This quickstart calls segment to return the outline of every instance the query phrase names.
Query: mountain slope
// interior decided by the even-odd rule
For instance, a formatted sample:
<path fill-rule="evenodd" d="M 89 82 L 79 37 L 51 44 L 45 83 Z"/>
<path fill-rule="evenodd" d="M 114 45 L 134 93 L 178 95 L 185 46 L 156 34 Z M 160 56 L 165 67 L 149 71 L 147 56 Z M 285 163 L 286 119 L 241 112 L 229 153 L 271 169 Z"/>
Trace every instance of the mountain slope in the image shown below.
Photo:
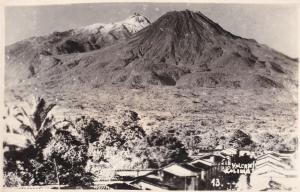
<path fill-rule="evenodd" d="M 13 68 L 13 71 L 20 71 L 19 75 L 24 78 L 32 76 L 41 71 L 40 66 L 44 62 L 44 58 L 51 58 L 52 62 L 59 63 L 59 61 L 56 57 L 56 55 L 68 54 L 86 52 L 99 49 L 112 44 L 120 40 L 126 39 L 133 34 L 150 24 L 150 21 L 145 17 L 135 13 L 134 15 L 122 21 L 114 23 L 106 24 L 97 23 L 92 25 L 82 27 L 61 32 L 54 32 L 49 35 L 29 38 L 6 47 L 6 62 L 8 66 L 8 69 Z M 28 68 L 25 70 L 20 70 L 20 64 L 22 68 Z"/>
<path fill-rule="evenodd" d="M 48 83 L 54 78 L 64 84 L 73 84 L 74 79 L 81 79 L 80 82 L 86 84 L 108 85 L 113 84 L 125 85 L 130 87 L 139 88 L 151 85 L 164 85 L 182 87 L 209 87 L 214 88 L 219 87 L 240 88 L 244 89 L 253 88 L 275 88 L 280 89 L 284 88 L 297 90 L 297 61 L 252 40 L 239 37 L 228 32 L 199 12 L 192 12 L 187 10 L 170 12 L 162 16 L 155 22 L 136 33 L 127 40 L 99 50 L 85 53 L 57 55 L 41 55 L 38 63 L 33 62 L 33 65 L 40 67 L 39 73 L 32 77 L 32 81 Z"/>
<path fill-rule="evenodd" d="M 151 70 L 153 76 L 158 78 L 158 83 L 176 85 L 186 86 L 190 85 L 195 86 L 216 87 L 220 86 L 224 87 L 274 87 L 278 88 L 297 83 L 296 82 L 290 83 L 289 80 L 294 81 L 297 75 L 296 71 L 297 65 L 295 61 L 271 49 L 252 40 L 244 39 L 236 36 L 224 30 L 218 25 L 200 13 L 192 12 L 188 11 L 174 12 L 167 13 L 150 26 L 146 28 L 135 36 L 129 43 L 132 48 L 130 51 L 135 59 L 131 64 L 139 71 L 147 71 Z"/>

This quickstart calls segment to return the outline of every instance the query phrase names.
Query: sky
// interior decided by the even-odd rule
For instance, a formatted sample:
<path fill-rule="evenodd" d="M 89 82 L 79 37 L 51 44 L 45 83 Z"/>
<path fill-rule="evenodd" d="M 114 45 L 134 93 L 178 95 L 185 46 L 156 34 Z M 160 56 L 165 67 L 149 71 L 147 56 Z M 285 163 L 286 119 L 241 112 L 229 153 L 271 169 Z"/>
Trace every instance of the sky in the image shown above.
<path fill-rule="evenodd" d="M 189 9 L 195 11 L 200 11 L 228 31 L 236 35 L 257 40 L 259 42 L 267 45 L 291 57 L 298 57 L 297 43 L 298 25 L 297 7 L 293 5 L 282 4 L 272 5 L 256 4 L 258 5 L 234 4 L 175 3 L 99 3 L 89 4 L 86 3 L 82 4 L 57 5 L 37 6 L 13 6 L 5 8 L 5 44 L 8 45 L 32 36 L 46 35 L 55 31 L 60 31 L 96 23 L 109 23 L 123 20 L 137 12 L 145 16 L 152 22 L 168 11 Z"/>

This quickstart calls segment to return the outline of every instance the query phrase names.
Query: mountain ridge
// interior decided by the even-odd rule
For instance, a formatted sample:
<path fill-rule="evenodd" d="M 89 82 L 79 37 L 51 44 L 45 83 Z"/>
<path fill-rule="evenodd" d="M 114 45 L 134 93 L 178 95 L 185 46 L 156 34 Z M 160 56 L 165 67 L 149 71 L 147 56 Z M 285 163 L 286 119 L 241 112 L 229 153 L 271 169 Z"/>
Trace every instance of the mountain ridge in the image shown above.
<path fill-rule="evenodd" d="M 150 24 L 150 21 L 145 17 L 135 12 L 133 15 L 122 21 L 106 24 L 97 23 L 90 25 L 64 31 L 60 32 L 54 32 L 44 36 L 31 37 L 12 44 L 5 47 L 5 57 L 7 65 L 6 66 L 8 71 L 16 71 L 18 75 L 22 77 L 22 80 L 32 77 L 41 70 L 40 66 L 44 58 L 48 57 L 46 63 L 52 60 L 50 63 L 58 64 L 60 61 L 57 57 L 57 55 L 85 52 L 100 49 L 115 43 L 115 42 L 124 40 L 141 29 Z M 25 69 L 18 69 L 21 67 L 25 68 Z M 21 65 L 29 65 L 27 67 Z"/>
<path fill-rule="evenodd" d="M 290 86 L 297 88 L 297 64 L 294 60 L 253 40 L 243 38 L 230 33 L 201 13 L 186 10 L 184 11 L 175 11 L 166 13 L 151 24 L 142 27 L 136 32 L 125 38 L 119 38 L 125 41 L 111 43 L 102 51 L 95 48 L 87 48 L 85 52 L 79 50 L 84 45 L 69 44 L 62 48 L 61 54 L 53 54 L 41 51 L 36 59 L 36 55 L 28 61 L 25 53 L 20 52 L 22 63 L 30 63 L 27 70 L 32 78 L 40 71 L 44 79 L 37 80 L 48 81 L 55 70 L 79 78 L 88 84 L 97 79 L 97 84 L 122 84 L 134 88 L 140 88 L 150 85 L 162 85 L 184 87 L 206 87 L 259 88 L 284 88 Z M 80 28 L 78 34 L 83 33 L 87 30 L 104 29 L 99 25 Z M 132 19 L 141 18 L 144 23 L 150 22 L 141 15 L 135 14 Z M 73 79 L 63 78 L 63 83 L 69 84 Z M 14 58 L 7 58 L 8 63 L 14 63 Z M 8 49 L 7 57 L 14 56 Z M 70 33 L 69 30 L 61 33 Z M 76 72 L 72 75 L 72 70 Z"/>

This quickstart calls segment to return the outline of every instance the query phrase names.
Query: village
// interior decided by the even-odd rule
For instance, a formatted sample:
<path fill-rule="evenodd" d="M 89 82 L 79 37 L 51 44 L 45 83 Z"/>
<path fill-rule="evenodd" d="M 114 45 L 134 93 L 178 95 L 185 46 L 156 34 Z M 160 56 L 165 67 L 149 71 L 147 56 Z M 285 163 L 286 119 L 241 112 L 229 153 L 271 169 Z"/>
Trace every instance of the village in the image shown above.
<path fill-rule="evenodd" d="M 101 178 L 95 182 L 95 188 L 106 190 L 120 189 L 135 190 L 224 190 L 253 190 L 257 191 L 274 190 L 294 190 L 296 186 L 296 171 L 294 165 L 296 157 L 294 152 L 276 152 L 268 151 L 261 155 L 257 156 L 254 152 L 234 149 L 230 149 L 216 150 L 194 156 L 190 160 L 183 163 L 172 163 L 160 169 L 136 170 L 114 170 L 115 175 L 113 179 L 108 180 Z"/>

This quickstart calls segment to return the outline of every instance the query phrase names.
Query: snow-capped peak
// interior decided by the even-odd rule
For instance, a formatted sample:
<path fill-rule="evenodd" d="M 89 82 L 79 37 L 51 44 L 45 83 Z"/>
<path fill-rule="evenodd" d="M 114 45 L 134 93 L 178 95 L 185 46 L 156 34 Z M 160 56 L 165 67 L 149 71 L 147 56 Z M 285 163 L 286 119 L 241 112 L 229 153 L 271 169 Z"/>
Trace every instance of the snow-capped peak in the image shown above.
<path fill-rule="evenodd" d="M 108 33 L 113 30 L 120 30 L 126 27 L 126 28 L 130 33 L 134 33 L 142 29 L 150 24 L 150 22 L 147 18 L 143 16 L 138 13 L 134 13 L 133 15 L 122 21 L 113 23 L 105 24 L 101 23 L 97 23 L 79 28 L 74 30 L 79 33 L 83 32 L 94 33 L 99 33 L 104 34 Z"/>
<path fill-rule="evenodd" d="M 118 22 L 118 24 L 122 24 L 125 25 L 128 30 L 132 33 L 134 33 L 149 25 L 150 23 L 150 22 L 147 18 L 143 16 L 138 13 L 133 13 L 135 14 L 131 16 L 122 22 Z"/>

